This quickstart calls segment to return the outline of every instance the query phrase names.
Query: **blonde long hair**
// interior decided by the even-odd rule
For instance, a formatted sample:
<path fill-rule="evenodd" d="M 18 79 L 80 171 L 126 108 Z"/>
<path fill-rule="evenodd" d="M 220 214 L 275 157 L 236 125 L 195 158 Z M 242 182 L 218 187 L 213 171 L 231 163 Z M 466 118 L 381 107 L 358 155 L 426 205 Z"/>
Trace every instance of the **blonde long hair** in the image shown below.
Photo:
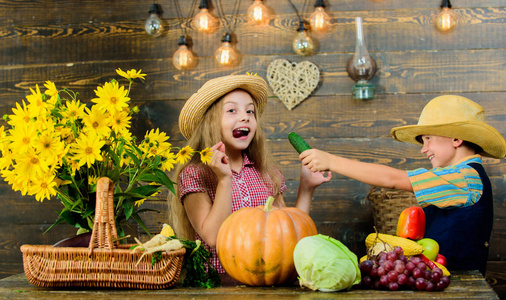
<path fill-rule="evenodd" d="M 252 141 L 248 147 L 244 152 L 254 164 L 262 176 L 267 186 L 272 186 L 271 194 L 276 195 L 280 192 L 281 184 L 281 179 L 279 175 L 279 170 L 266 147 L 265 141 L 265 137 L 257 112 L 258 111 L 256 102 L 254 102 L 255 108 L 255 117 L 257 120 L 257 128 L 256 133 Z M 211 105 L 206 112 L 203 119 L 197 127 L 188 141 L 188 145 L 193 149 L 199 151 L 216 144 L 222 139 L 221 134 L 222 99 L 225 95 Z M 177 195 L 169 194 L 168 206 L 169 218 L 169 222 L 173 228 L 177 236 L 193 240 L 195 237 L 195 231 L 189 220 L 184 207 Z M 177 165 L 173 180 L 177 183 L 180 172 L 190 164 L 199 165 L 205 167 L 200 160 L 199 155 L 194 155 L 189 162 L 184 165 Z"/>

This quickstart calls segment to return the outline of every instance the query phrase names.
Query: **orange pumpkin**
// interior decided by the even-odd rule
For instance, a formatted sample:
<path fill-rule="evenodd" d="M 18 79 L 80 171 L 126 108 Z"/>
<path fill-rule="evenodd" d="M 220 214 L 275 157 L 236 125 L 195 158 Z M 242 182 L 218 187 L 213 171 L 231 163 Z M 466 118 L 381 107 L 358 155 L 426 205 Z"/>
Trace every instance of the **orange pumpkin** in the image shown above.
<path fill-rule="evenodd" d="M 293 260 L 293 251 L 298 241 L 304 237 L 317 234 L 316 226 L 310 216 L 301 210 L 294 207 L 287 207 L 277 208 L 272 206 L 274 198 L 269 196 L 265 206 L 245 207 L 231 214 L 223 223 L 218 232 L 216 248 L 220 262 L 229 276 L 238 281 L 251 286 L 270 286 L 293 282 L 297 276 Z"/>

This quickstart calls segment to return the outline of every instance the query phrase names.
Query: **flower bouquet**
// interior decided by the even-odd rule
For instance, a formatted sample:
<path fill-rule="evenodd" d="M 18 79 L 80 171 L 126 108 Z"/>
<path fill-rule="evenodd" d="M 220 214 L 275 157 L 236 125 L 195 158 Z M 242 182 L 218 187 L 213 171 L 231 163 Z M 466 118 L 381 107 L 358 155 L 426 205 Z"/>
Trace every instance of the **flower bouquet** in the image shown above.
<path fill-rule="evenodd" d="M 98 178 L 107 177 L 114 182 L 114 199 L 115 219 L 119 238 L 125 235 L 122 225 L 133 218 L 149 235 L 148 231 L 139 214 L 148 210 L 140 208 L 144 200 L 152 198 L 162 189 L 166 188 L 175 194 L 174 184 L 166 173 L 172 170 L 175 164 L 186 162 L 196 152 L 187 146 L 180 149 L 172 146 L 168 141 L 169 137 L 158 129 L 149 130 L 139 144 L 130 131 L 131 116 L 139 111 L 137 107 L 129 108 L 129 95 L 132 85 L 136 79 L 144 79 L 145 74 L 135 70 L 125 71 L 117 69 L 117 73 L 130 82 L 127 89 L 114 79 L 95 89 L 96 98 L 85 104 L 78 99 L 79 94 L 67 89 L 58 90 L 53 82 L 48 81 L 43 85 L 47 90 L 41 93 L 38 84 L 21 104 L 17 102 L 12 114 L 3 116 L 8 128 L 0 127 L 0 174 L 14 191 L 20 191 L 22 195 L 34 196 L 38 202 L 55 197 L 59 199 L 63 205 L 56 221 L 48 230 L 57 224 L 64 222 L 76 227 L 82 232 L 91 231 L 94 223 L 96 185 Z M 212 152 L 208 148 L 200 152 L 202 161 L 206 163 L 211 160 Z"/>

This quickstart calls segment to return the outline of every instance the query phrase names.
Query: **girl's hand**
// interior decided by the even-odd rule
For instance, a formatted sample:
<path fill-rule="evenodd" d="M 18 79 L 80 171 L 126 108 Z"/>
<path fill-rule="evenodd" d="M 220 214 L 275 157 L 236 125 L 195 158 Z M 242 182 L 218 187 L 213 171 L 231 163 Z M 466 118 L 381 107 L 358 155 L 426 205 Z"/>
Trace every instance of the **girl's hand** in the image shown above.
<path fill-rule="evenodd" d="M 315 188 L 322 184 L 330 181 L 332 177 L 332 173 L 329 171 L 327 175 L 328 176 L 325 176 L 325 172 L 311 172 L 307 166 L 302 165 L 301 171 L 300 182 L 301 186 L 303 183 L 306 187 L 311 188 Z"/>
<path fill-rule="evenodd" d="M 307 167 L 311 172 L 316 172 L 329 171 L 330 169 L 331 154 L 327 153 L 327 152 L 316 149 L 311 149 L 303 152 L 299 155 L 299 159 L 301 160 L 303 165 Z"/>
<path fill-rule="evenodd" d="M 213 152 L 213 157 L 210 163 L 208 164 L 213 171 L 217 176 L 219 180 L 226 177 L 231 178 L 232 176 L 232 172 L 230 167 L 228 158 L 225 153 L 225 147 L 224 143 L 220 141 L 220 142 L 210 148 Z"/>

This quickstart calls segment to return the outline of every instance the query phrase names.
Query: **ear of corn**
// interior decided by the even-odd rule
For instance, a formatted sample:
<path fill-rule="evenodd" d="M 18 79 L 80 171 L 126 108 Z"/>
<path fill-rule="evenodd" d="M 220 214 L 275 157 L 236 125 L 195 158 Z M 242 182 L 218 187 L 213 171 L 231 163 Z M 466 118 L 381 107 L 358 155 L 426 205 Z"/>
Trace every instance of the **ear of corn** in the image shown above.
<path fill-rule="evenodd" d="M 404 252 L 404 255 L 409 256 L 418 255 L 423 252 L 423 247 L 414 241 L 409 239 L 391 235 L 378 233 L 372 233 L 367 236 L 365 241 L 366 247 L 369 248 L 373 246 L 377 242 L 384 242 L 389 244 L 393 247 L 398 246 L 402 248 Z M 379 241 L 375 238 L 378 236 Z"/>
<path fill-rule="evenodd" d="M 299 154 L 306 150 L 311 149 L 312 149 L 306 141 L 296 133 L 294 132 L 290 132 L 288 136 L 288 138 L 290 142 L 295 149 Z"/>

